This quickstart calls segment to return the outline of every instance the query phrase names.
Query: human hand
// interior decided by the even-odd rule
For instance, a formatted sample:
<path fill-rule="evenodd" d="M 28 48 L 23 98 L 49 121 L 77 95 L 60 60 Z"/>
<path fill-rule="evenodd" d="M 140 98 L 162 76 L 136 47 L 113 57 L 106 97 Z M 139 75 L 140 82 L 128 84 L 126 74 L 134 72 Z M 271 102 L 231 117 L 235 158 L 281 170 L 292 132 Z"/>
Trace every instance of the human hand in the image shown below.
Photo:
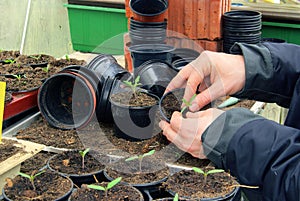
<path fill-rule="evenodd" d="M 196 92 L 200 92 L 194 100 L 189 108 L 193 112 L 197 111 L 214 100 L 220 97 L 233 94 L 239 91 L 244 88 L 245 82 L 245 65 L 243 56 L 239 55 L 234 55 L 216 52 L 204 51 L 197 59 L 193 61 L 182 69 L 173 79 L 169 84 L 166 89 L 165 93 L 166 93 L 176 88 L 186 88 L 185 90 L 184 99 L 189 100 Z"/>
<path fill-rule="evenodd" d="M 159 125 L 167 139 L 172 142 L 180 149 L 191 154 L 193 156 L 202 159 L 207 158 L 204 154 L 202 144 L 201 137 L 203 133 L 207 128 L 217 117 L 221 115 L 225 111 L 213 108 L 208 109 L 194 113 L 189 112 L 186 114 L 186 118 L 183 118 L 180 112 L 174 112 L 171 119 L 170 124 L 165 121 L 160 121 Z"/>

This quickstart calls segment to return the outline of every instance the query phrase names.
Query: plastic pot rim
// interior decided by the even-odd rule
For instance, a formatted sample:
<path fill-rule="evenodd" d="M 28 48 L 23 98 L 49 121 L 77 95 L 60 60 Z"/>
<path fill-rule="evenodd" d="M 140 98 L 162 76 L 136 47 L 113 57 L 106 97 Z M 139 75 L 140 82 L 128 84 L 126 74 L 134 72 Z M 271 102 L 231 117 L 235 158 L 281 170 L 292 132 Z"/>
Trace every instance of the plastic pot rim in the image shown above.
<path fill-rule="evenodd" d="M 171 52 L 176 48 L 174 47 L 169 45 L 161 44 L 140 44 L 138 45 L 133 45 L 128 48 L 130 52 L 135 53 L 155 54 L 160 53 L 167 53 Z M 147 51 L 148 50 L 150 51 Z"/>
<path fill-rule="evenodd" d="M 130 0 L 129 5 L 130 10 L 136 14 L 141 15 L 139 16 L 143 16 L 150 17 L 157 16 L 163 13 L 167 10 L 168 6 L 168 1 L 166 0 L 157 0 L 157 1 L 162 3 L 163 6 L 164 4 L 164 9 L 161 11 L 157 13 L 151 13 L 149 14 L 141 13 L 137 11 L 133 8 L 135 3 L 140 0 Z"/>

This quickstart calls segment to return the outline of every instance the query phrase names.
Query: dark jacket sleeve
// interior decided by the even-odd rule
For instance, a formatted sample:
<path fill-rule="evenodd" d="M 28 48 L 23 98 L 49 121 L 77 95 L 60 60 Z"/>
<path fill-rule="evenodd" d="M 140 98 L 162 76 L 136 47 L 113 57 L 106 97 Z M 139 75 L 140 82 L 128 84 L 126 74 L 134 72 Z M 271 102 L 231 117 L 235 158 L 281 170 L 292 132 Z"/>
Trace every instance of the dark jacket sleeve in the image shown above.
<path fill-rule="evenodd" d="M 247 109 L 237 108 L 225 112 L 215 120 L 211 126 L 206 130 L 202 137 L 204 151 L 207 157 L 219 168 L 229 171 L 232 175 L 236 177 L 239 183 L 259 187 L 259 189 L 252 193 L 248 198 L 256 194 L 255 201 L 263 200 L 270 201 L 289 201 L 300 200 L 300 130 L 278 124 L 270 120 L 265 119 L 258 115 L 256 115 Z"/>
<path fill-rule="evenodd" d="M 249 98 L 260 101 L 269 102 L 274 102 L 284 107 L 289 107 L 296 83 L 300 75 L 300 46 L 286 43 L 265 43 L 258 45 L 236 43 L 235 46 L 240 49 L 245 58 L 246 72 L 246 83 L 243 90 L 234 95 L 239 98 Z"/>
<path fill-rule="evenodd" d="M 251 200 L 283 201 L 290 200 L 300 200 L 300 87 L 300 81 L 299 77 L 300 65 L 300 51 L 299 46 L 287 44 L 275 44 L 253 45 L 237 44 L 241 50 L 244 56 L 246 64 L 246 84 L 243 90 L 235 95 L 242 98 L 249 98 L 269 102 L 275 102 L 285 107 L 289 107 L 289 111 L 285 125 L 281 125 L 254 114 L 248 110 L 240 108 L 233 109 L 225 112 L 212 123 L 202 135 L 202 139 L 204 151 L 208 158 L 220 168 L 230 171 L 231 174 L 237 178 L 240 183 L 260 187 L 255 191 L 259 196 L 260 200 L 257 197 Z"/>

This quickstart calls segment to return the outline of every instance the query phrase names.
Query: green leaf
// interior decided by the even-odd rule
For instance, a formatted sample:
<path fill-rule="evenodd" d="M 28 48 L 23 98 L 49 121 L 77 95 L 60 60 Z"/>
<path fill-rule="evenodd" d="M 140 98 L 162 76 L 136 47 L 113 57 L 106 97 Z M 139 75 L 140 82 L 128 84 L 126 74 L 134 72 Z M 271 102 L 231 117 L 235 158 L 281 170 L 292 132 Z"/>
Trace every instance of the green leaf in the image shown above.
<path fill-rule="evenodd" d="M 87 185 L 87 187 L 92 189 L 99 190 L 106 191 L 106 188 L 103 187 L 98 185 L 90 184 L 91 185 Z"/>
<path fill-rule="evenodd" d="M 31 179 L 31 176 L 27 174 L 20 172 L 18 174 L 23 177 L 30 179 Z"/>
<path fill-rule="evenodd" d="M 214 170 L 209 170 L 207 173 L 207 174 L 220 173 L 225 171 L 222 169 L 212 169 Z"/>
<path fill-rule="evenodd" d="M 182 98 L 182 102 L 187 106 L 189 106 L 189 102 L 187 100 L 183 99 Z"/>
<path fill-rule="evenodd" d="M 44 170 L 42 171 L 41 171 L 34 175 L 34 177 L 36 177 L 40 175 L 46 171 Z"/>
<path fill-rule="evenodd" d="M 119 177 L 117 178 L 109 183 L 108 182 L 107 189 L 107 190 L 112 188 L 113 187 L 121 181 L 122 177 Z"/>
<path fill-rule="evenodd" d="M 124 161 L 130 161 L 140 158 L 137 156 L 133 156 L 133 157 L 128 158 Z"/>
<path fill-rule="evenodd" d="M 191 168 L 196 172 L 198 173 L 205 174 L 205 173 L 202 169 L 195 167 Z"/>
<path fill-rule="evenodd" d="M 135 83 L 136 85 L 139 84 L 140 80 L 140 76 L 137 76 L 135 80 Z"/>
<path fill-rule="evenodd" d="M 80 149 L 79 153 L 83 158 L 90 150 L 90 148 L 88 148 L 83 151 L 81 150 Z"/>
<path fill-rule="evenodd" d="M 147 153 L 143 154 L 143 156 L 141 157 L 149 156 L 153 154 L 154 154 L 155 150 L 152 150 Z"/>

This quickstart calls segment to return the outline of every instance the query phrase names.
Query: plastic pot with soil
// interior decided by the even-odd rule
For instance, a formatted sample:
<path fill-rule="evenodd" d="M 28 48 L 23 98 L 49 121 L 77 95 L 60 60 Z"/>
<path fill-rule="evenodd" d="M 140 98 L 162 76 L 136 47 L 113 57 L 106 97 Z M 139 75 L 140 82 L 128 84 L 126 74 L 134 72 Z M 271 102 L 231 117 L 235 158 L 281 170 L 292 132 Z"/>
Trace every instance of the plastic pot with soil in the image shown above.
<path fill-rule="evenodd" d="M 96 177 L 99 181 L 103 180 L 103 169 L 105 168 L 105 164 L 109 162 L 109 158 L 104 156 L 97 155 L 90 153 L 86 150 L 80 150 L 66 151 L 55 155 L 49 158 L 47 165 L 50 170 L 57 172 L 70 178 L 77 186 L 81 186 L 81 184 L 87 184 L 96 183 L 95 179 Z"/>
<path fill-rule="evenodd" d="M 116 180 L 109 182 L 94 183 L 90 185 L 82 185 L 81 188 L 74 190 L 69 199 L 69 201 L 113 201 L 117 200 L 138 201 L 143 201 L 144 199 L 142 194 L 139 190 L 134 187 L 127 185 L 120 184 L 115 182 L 118 178 Z"/>
<path fill-rule="evenodd" d="M 73 188 L 73 184 L 72 180 L 60 174 L 49 171 L 43 172 L 36 172 L 31 175 L 35 177 L 31 183 L 28 177 L 19 175 L 12 179 L 8 179 L 7 183 L 4 187 L 2 192 L 5 200 L 10 201 L 19 201 L 42 200 L 51 200 L 60 201 L 67 200 L 72 192 Z"/>
<path fill-rule="evenodd" d="M 190 170 L 182 170 L 171 175 L 163 185 L 169 193 L 173 195 L 178 194 L 180 198 L 189 200 L 194 199 L 206 201 L 225 201 L 240 200 L 240 196 L 239 185 L 235 179 L 227 173 L 222 170 L 215 169 L 212 167 L 207 167 L 202 169 L 203 172 L 201 173 L 194 171 L 194 168 Z"/>
<path fill-rule="evenodd" d="M 128 185 L 133 186 L 141 190 L 151 190 L 158 189 L 164 181 L 166 181 L 170 174 L 169 167 L 165 163 L 165 162 L 159 159 L 155 155 L 154 150 L 152 150 L 143 154 L 121 159 L 114 163 L 107 165 L 104 171 L 104 174 L 107 179 L 111 181 L 119 177 L 123 177 L 121 183 Z"/>
<path fill-rule="evenodd" d="M 148 60 L 150 61 L 146 62 L 135 71 L 135 76 L 140 76 L 140 80 L 143 84 L 142 88 L 143 88 L 152 93 L 160 97 L 162 96 L 167 86 L 174 77 L 176 76 L 177 72 L 178 71 L 174 70 L 170 64 L 164 61 L 156 60 Z"/>
<path fill-rule="evenodd" d="M 109 99 L 111 106 L 112 115 L 114 120 L 114 126 L 115 134 L 119 137 L 132 141 L 139 141 L 143 140 L 148 139 L 154 136 L 154 126 L 156 113 L 158 106 L 159 99 L 157 96 L 139 88 L 142 85 L 139 82 L 140 77 L 138 77 L 133 81 L 117 82 L 113 92 Z"/>

